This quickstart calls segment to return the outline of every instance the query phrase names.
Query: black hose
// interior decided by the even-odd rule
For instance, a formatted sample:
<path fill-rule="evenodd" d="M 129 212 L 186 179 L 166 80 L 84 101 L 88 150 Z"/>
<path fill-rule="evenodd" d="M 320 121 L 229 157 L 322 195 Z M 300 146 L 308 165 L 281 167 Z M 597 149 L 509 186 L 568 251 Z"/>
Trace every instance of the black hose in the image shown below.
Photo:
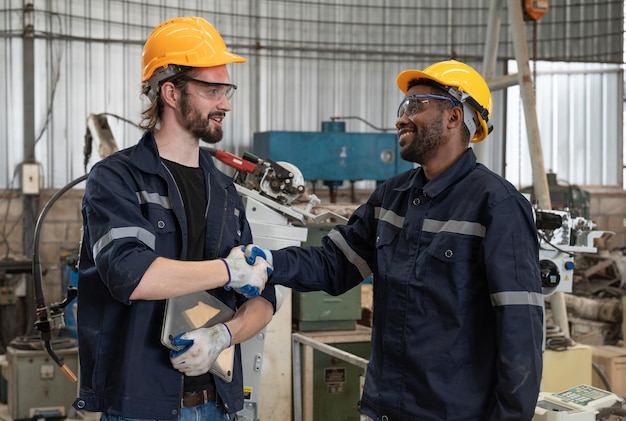
<path fill-rule="evenodd" d="M 53 195 L 48 201 L 40 214 L 35 227 L 33 246 L 33 279 L 36 307 L 36 318 L 35 327 L 40 333 L 45 348 L 49 355 L 59 366 L 62 370 L 71 380 L 76 381 L 76 377 L 55 352 L 52 346 L 53 338 L 52 339 L 53 322 L 50 317 L 50 313 L 47 307 L 44 293 L 43 282 L 43 273 L 40 258 L 40 241 L 41 229 L 46 216 L 56 201 L 74 186 L 87 179 L 88 173 L 67 184 Z"/>

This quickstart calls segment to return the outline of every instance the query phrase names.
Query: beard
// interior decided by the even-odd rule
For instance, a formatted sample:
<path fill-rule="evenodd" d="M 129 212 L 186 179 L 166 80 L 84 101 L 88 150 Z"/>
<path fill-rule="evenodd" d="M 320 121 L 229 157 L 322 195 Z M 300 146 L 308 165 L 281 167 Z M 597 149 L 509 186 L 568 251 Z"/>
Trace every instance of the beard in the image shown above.
<path fill-rule="evenodd" d="M 211 113 L 205 117 L 199 112 L 193 109 L 192 108 L 189 103 L 189 95 L 184 94 L 181 100 L 180 111 L 182 118 L 182 124 L 184 128 L 190 132 L 197 138 L 209 144 L 214 144 L 220 142 L 223 137 L 223 131 L 221 127 L 217 128 L 211 127 L 210 123 L 213 116 L 223 116 L 224 112 L 219 112 Z"/>
<path fill-rule="evenodd" d="M 441 120 L 441 116 L 437 116 L 429 120 L 426 125 L 421 128 L 417 126 L 412 141 L 400 150 L 400 155 L 404 160 L 422 165 L 435 156 L 439 147 L 443 142 L 443 129 Z"/>

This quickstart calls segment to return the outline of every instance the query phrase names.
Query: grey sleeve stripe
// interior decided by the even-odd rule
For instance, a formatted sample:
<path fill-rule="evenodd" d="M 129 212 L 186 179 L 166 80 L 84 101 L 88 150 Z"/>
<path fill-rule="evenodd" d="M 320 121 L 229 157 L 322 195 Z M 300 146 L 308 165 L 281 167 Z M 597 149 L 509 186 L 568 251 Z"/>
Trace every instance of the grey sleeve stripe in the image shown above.
<path fill-rule="evenodd" d="M 146 191 L 140 191 L 136 193 L 138 200 L 139 204 L 145 204 L 150 203 L 159 205 L 166 209 L 171 209 L 171 203 L 169 197 L 165 196 L 162 196 L 157 193 L 150 193 Z"/>
<path fill-rule="evenodd" d="M 372 274 L 372 270 L 369 267 L 366 261 L 359 256 L 348 244 L 343 236 L 336 230 L 332 229 L 328 235 L 329 239 L 341 250 L 349 262 L 356 266 L 364 280 L 368 276 Z"/>
<path fill-rule="evenodd" d="M 100 251 L 101 251 L 110 243 L 115 240 L 123 238 L 136 238 L 154 251 L 155 247 L 156 236 L 143 228 L 137 227 L 124 227 L 122 228 L 113 228 L 99 239 L 93 246 L 93 256 L 95 260 Z"/>
<path fill-rule="evenodd" d="M 423 230 L 428 232 L 437 233 L 444 231 L 449 232 L 481 237 L 485 237 L 486 229 L 483 225 L 474 222 L 451 220 L 445 221 L 441 221 L 430 219 L 425 219 L 423 225 Z"/>
<path fill-rule="evenodd" d="M 492 306 L 521 305 L 539 306 L 543 307 L 544 303 L 544 299 L 543 294 L 535 292 L 521 291 L 510 291 L 504 292 L 495 293 L 490 295 Z"/>
<path fill-rule="evenodd" d="M 381 221 L 387 222 L 399 228 L 402 228 L 404 223 L 405 218 L 396 214 L 395 212 L 383 208 L 377 207 L 375 210 L 375 218 Z"/>

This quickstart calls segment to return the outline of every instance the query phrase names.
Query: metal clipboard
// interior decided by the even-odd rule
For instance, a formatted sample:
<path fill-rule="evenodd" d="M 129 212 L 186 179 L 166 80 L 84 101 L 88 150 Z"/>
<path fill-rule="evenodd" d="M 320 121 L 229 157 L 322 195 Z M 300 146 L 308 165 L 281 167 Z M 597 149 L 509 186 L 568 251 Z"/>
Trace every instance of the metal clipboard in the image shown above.
<path fill-rule="evenodd" d="M 198 292 L 166 300 L 166 304 L 161 334 L 161 343 L 168 348 L 177 352 L 182 348 L 172 345 L 171 339 L 185 332 L 201 328 L 206 328 L 230 320 L 236 312 L 206 291 Z M 228 383 L 232 380 L 234 360 L 234 344 L 221 353 L 209 371 Z"/>

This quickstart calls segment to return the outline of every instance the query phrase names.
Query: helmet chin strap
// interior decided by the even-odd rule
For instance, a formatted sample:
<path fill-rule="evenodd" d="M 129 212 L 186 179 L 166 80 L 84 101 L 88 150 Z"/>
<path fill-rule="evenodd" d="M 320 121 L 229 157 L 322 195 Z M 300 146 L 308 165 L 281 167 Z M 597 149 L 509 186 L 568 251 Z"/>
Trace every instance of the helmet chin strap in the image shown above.
<path fill-rule="evenodd" d="M 474 117 L 475 113 L 471 107 L 467 103 L 463 102 L 463 106 L 464 120 L 465 124 L 469 131 L 469 139 L 472 140 L 477 130 L 477 123 Z"/>
<path fill-rule="evenodd" d="M 168 66 L 158 70 L 154 72 L 152 76 L 148 81 L 144 82 L 144 92 L 146 92 L 145 88 L 148 87 L 145 85 L 148 85 L 150 89 L 147 91 L 148 99 L 153 100 L 158 94 L 161 82 L 167 79 L 185 71 L 191 68 L 187 66 L 173 65 L 168 65 Z"/>
<path fill-rule="evenodd" d="M 464 122 L 469 131 L 470 136 L 469 137 L 470 141 L 473 138 L 477 130 L 477 122 L 475 118 L 475 110 L 468 104 L 467 100 L 472 98 L 470 96 L 456 89 L 456 88 L 451 87 L 448 89 L 448 93 L 458 100 L 462 104 L 463 108 L 463 114 Z"/>

